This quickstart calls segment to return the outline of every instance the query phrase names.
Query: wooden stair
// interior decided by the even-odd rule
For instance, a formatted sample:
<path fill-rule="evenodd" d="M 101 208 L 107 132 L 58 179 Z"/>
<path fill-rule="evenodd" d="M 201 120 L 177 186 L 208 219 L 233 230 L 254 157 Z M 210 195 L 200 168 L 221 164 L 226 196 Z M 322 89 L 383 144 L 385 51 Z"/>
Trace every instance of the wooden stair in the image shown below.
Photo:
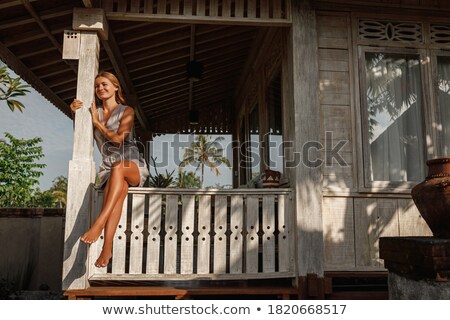
<path fill-rule="evenodd" d="M 74 290 L 68 290 L 63 294 L 70 300 L 93 299 L 99 297 L 162 297 L 178 299 L 192 299 L 195 297 L 207 296 L 211 297 L 230 296 L 238 297 L 243 296 L 265 296 L 273 298 L 289 299 L 298 297 L 298 291 L 296 288 L 268 287 L 249 287 L 243 288 L 235 287 L 213 288 L 195 288 L 187 289 L 172 287 L 142 287 L 138 286 L 108 287 L 90 287 L 86 289 Z"/>

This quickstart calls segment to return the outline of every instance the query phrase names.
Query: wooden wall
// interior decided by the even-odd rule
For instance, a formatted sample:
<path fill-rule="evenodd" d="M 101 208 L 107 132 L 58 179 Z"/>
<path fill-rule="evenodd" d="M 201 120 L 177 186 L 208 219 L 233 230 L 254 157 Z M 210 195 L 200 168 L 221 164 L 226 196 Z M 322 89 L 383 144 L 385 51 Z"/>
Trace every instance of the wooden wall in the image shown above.
<path fill-rule="evenodd" d="M 356 66 L 354 58 L 354 47 L 351 36 L 351 17 L 349 13 L 335 13 L 322 11 L 317 13 L 317 20 L 319 59 L 319 93 L 322 118 L 322 132 L 321 141 L 324 146 L 328 143 L 334 146 L 341 140 L 347 141 L 340 153 L 348 165 L 342 166 L 334 162 L 331 166 L 323 165 L 323 220 L 325 251 L 325 270 L 375 270 L 383 268 L 383 262 L 378 255 L 378 239 L 383 236 L 432 235 L 408 194 L 370 193 L 358 192 L 358 173 L 363 171 L 358 167 L 357 154 L 361 148 L 357 145 L 356 128 L 360 123 L 356 117 L 356 101 L 358 87 L 355 80 Z M 332 133 L 332 137 L 326 134 L 327 131 Z"/>

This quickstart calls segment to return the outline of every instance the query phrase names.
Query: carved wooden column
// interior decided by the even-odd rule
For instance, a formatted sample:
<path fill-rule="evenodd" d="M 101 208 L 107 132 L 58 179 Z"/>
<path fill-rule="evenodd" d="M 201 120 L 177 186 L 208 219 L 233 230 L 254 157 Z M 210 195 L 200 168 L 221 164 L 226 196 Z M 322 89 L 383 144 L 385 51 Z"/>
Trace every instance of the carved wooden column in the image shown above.
<path fill-rule="evenodd" d="M 90 225 L 90 216 L 92 185 L 95 181 L 95 163 L 93 159 L 93 127 L 89 109 L 95 97 L 94 85 L 95 77 L 98 73 L 99 53 L 99 40 L 97 32 L 104 32 L 106 20 L 101 10 L 83 9 L 74 9 L 73 28 L 78 31 L 72 32 L 66 31 L 64 44 L 63 59 L 78 59 L 78 76 L 76 98 L 83 101 L 83 107 L 76 112 L 74 130 L 74 143 L 72 160 L 69 162 L 67 206 L 66 211 L 62 290 L 75 289 L 83 289 L 87 287 L 87 245 L 79 241 L 81 236 L 86 232 Z"/>

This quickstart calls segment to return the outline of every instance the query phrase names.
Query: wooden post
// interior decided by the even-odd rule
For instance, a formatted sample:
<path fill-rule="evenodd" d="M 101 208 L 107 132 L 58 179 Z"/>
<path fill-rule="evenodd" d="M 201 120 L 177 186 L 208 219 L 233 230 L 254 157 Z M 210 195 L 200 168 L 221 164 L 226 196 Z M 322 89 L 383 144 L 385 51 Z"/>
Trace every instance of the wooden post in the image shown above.
<path fill-rule="evenodd" d="M 320 112 L 318 96 L 318 52 L 315 11 L 311 9 L 309 0 L 292 1 L 292 26 L 288 39 L 287 49 L 288 53 L 288 67 L 284 70 L 292 70 L 292 77 L 290 83 L 291 99 L 288 103 L 288 112 L 292 118 L 288 125 L 289 138 L 293 143 L 293 150 L 296 155 L 290 176 L 295 183 L 295 205 L 297 233 L 297 267 L 299 276 L 305 276 L 310 273 L 323 277 L 324 251 L 322 217 L 322 169 L 320 164 L 314 160 L 321 160 L 320 147 Z M 305 161 L 305 155 L 312 162 Z"/>
<path fill-rule="evenodd" d="M 80 242 L 80 238 L 87 230 L 90 225 L 91 184 L 95 182 L 95 163 L 93 159 L 93 130 L 91 116 L 89 109 L 94 99 L 94 85 L 95 77 L 98 71 L 99 52 L 98 25 L 94 31 L 80 31 L 78 75 L 76 98 L 84 102 L 83 107 L 76 112 L 74 131 L 74 138 L 73 157 L 69 163 L 68 184 L 68 194 L 65 227 L 65 235 L 62 290 L 83 289 L 87 287 L 87 245 Z M 74 12 L 74 27 L 78 18 L 78 12 Z M 82 30 L 89 29 L 85 25 Z M 84 12 L 84 19 L 87 13 Z"/>

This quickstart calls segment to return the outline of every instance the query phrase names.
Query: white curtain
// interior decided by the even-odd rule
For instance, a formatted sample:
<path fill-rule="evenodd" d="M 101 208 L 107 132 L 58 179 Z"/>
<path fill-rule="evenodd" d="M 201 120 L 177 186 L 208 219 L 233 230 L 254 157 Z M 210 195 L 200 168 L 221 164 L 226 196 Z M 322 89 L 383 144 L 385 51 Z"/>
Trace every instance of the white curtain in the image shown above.
<path fill-rule="evenodd" d="M 421 181 L 424 176 L 424 172 L 422 108 L 422 95 L 420 65 L 419 57 L 414 55 L 379 53 L 366 53 L 366 73 L 368 117 L 368 133 L 370 160 L 370 175 L 371 181 L 388 181 L 392 182 L 405 181 Z"/>
<path fill-rule="evenodd" d="M 441 143 L 439 151 L 439 156 L 450 156 L 450 57 L 446 56 L 437 56 L 438 82 L 438 101 L 439 111 L 438 113 L 440 117 L 439 121 L 441 125 L 438 129 L 440 132 L 440 138 Z"/>

